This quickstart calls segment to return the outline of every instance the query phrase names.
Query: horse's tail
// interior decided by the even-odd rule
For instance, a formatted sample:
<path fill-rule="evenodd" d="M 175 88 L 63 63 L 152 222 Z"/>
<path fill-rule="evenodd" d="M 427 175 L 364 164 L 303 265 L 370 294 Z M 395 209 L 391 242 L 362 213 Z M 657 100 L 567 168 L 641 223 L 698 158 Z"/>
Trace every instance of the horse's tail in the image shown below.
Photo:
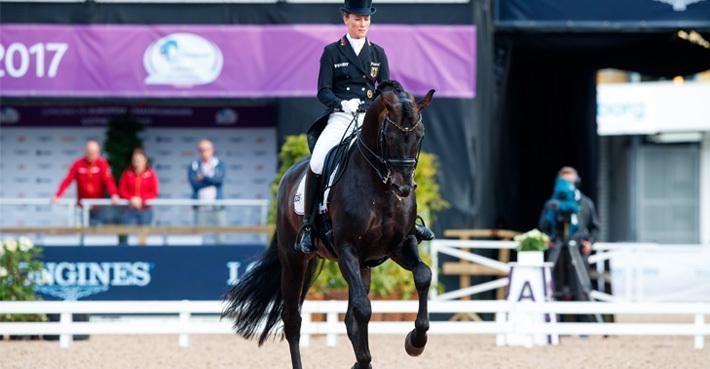
<path fill-rule="evenodd" d="M 270 246 L 263 254 L 255 266 L 244 275 L 237 284 L 232 287 L 225 297 L 227 305 L 222 314 L 222 318 L 227 317 L 235 322 L 233 326 L 236 333 L 248 339 L 259 336 L 259 346 L 263 344 L 267 338 L 273 334 L 276 326 L 281 318 L 282 307 L 281 282 L 281 264 L 278 257 L 278 248 L 277 235 L 274 234 Z"/>

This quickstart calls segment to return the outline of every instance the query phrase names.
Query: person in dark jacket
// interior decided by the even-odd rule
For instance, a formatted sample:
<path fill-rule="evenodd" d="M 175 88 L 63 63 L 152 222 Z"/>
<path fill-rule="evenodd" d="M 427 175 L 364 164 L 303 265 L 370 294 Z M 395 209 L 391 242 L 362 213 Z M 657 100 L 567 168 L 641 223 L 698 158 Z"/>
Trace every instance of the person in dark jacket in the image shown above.
<path fill-rule="evenodd" d="M 538 223 L 539 229 L 550 237 L 550 248 L 564 248 L 560 252 L 553 270 L 553 276 L 557 296 L 569 299 L 578 299 L 582 291 L 577 290 L 576 283 L 572 283 L 576 277 L 572 268 L 569 250 L 565 247 L 572 241 L 578 245 L 585 264 L 585 272 L 589 270 L 587 258 L 592 251 L 592 246 L 599 238 L 600 222 L 593 201 L 582 193 L 577 187 L 580 181 L 577 171 L 571 167 L 563 167 L 558 173 L 552 197 L 546 202 Z"/>
<path fill-rule="evenodd" d="M 306 254 L 316 251 L 315 243 L 312 237 L 311 228 L 319 209 L 318 193 L 325 159 L 328 152 L 346 136 L 362 125 L 366 110 L 374 99 L 377 85 L 381 82 L 389 79 L 389 66 L 387 56 L 384 49 L 367 38 L 371 17 L 376 11 L 371 0 L 345 0 L 344 6 L 340 8 L 343 15 L 343 20 L 348 32 L 337 41 L 326 46 L 320 59 L 317 98 L 327 109 L 327 116 L 319 119 L 309 131 L 309 135 L 316 136 L 317 140 L 313 146 L 309 172 L 306 177 L 305 214 L 304 224 L 295 247 Z M 416 232 L 418 239 L 430 240 L 434 237 L 433 233 L 422 225 L 417 225 Z"/>
<path fill-rule="evenodd" d="M 214 155 L 214 147 L 211 141 L 204 139 L 198 143 L 199 158 L 193 161 L 188 168 L 188 178 L 193 190 L 192 198 L 207 201 L 219 200 L 224 198 L 222 187 L 225 176 L 226 164 Z M 194 207 L 195 225 L 200 226 L 221 226 L 225 224 L 225 217 L 223 206 L 206 205 Z M 207 241 L 207 243 L 221 243 L 221 237 L 214 237 L 214 241 Z M 210 238 L 205 237 L 206 240 Z"/>

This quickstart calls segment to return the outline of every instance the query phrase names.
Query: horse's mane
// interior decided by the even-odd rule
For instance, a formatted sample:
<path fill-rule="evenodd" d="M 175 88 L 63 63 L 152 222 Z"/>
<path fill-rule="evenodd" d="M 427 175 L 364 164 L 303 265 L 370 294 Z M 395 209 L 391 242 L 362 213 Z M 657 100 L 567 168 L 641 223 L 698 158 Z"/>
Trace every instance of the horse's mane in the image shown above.
<path fill-rule="evenodd" d="M 414 109 L 408 94 L 397 80 L 386 80 L 379 83 L 377 90 L 380 99 L 382 99 L 382 94 L 389 91 L 393 93 L 398 96 L 401 108 L 401 113 L 403 118 L 410 117 L 414 117 Z"/>

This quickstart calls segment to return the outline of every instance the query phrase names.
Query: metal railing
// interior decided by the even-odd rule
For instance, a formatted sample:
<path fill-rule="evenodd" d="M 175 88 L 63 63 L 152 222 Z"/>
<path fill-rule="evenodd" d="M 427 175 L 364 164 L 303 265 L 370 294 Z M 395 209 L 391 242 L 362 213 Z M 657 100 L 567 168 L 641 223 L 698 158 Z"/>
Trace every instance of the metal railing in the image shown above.
<path fill-rule="evenodd" d="M 11 214 L 5 207 L 14 207 L 14 218 L 28 219 L 18 226 L 11 220 L 2 221 L 10 226 L 0 226 L 0 234 L 11 235 L 37 235 L 43 238 L 62 240 L 68 236 L 79 235 L 76 241 L 83 245 L 87 239 L 106 245 L 111 244 L 106 237 L 110 235 L 137 235 L 138 244 L 169 244 L 169 242 L 198 242 L 193 238 L 197 235 L 218 239 L 220 243 L 231 242 L 266 242 L 269 234 L 273 232 L 273 227 L 266 225 L 269 208 L 269 201 L 265 199 L 232 199 L 210 200 L 182 199 L 158 199 L 148 200 L 146 204 L 156 208 L 164 208 L 157 212 L 153 225 L 143 226 L 123 226 L 116 216 L 119 212 L 112 212 L 113 218 L 104 221 L 100 227 L 90 227 L 91 208 L 113 206 L 111 199 L 83 199 L 79 204 L 73 199 L 61 199 L 57 204 L 53 204 L 47 198 L 0 198 L 0 213 Z M 196 226 L 192 219 L 188 220 L 181 215 L 192 215 L 191 211 L 181 211 L 179 216 L 173 216 L 173 207 L 197 207 L 223 207 L 226 213 L 218 217 L 224 221 L 217 224 Z M 46 213 L 45 208 L 56 209 L 51 211 L 52 225 L 46 225 L 46 220 L 32 225 L 33 212 L 40 211 Z M 126 206 L 130 202 L 120 199 L 115 206 Z M 149 235 L 161 235 L 161 238 L 153 237 L 149 239 Z M 173 221 L 181 225 L 171 225 Z M 131 242 L 135 243 L 135 238 L 130 238 Z"/>
<path fill-rule="evenodd" d="M 705 323 L 705 316 L 710 314 L 710 303 L 614 303 L 592 302 L 542 302 L 538 303 L 502 301 L 429 301 L 429 313 L 496 313 L 496 321 L 487 322 L 433 321 L 430 327 L 430 334 L 558 334 L 575 335 L 692 336 L 694 348 L 701 350 L 704 346 L 704 336 L 710 336 L 710 324 Z M 212 320 L 193 320 L 193 314 L 219 315 L 223 308 L 222 302 L 215 301 L 2 301 L 0 305 L 0 314 L 37 314 L 56 313 L 60 314 L 59 322 L 0 322 L 0 335 L 60 335 L 60 347 L 70 347 L 73 334 L 178 334 L 180 346 L 189 346 L 189 334 L 231 334 L 231 321 L 221 321 L 216 317 Z M 312 334 L 326 334 L 326 345 L 334 346 L 337 342 L 337 335 L 346 334 L 346 327 L 337 316 L 347 311 L 347 301 L 305 301 L 301 311 L 303 319 L 301 345 L 308 345 Z M 557 322 L 517 324 L 508 320 L 508 315 L 513 313 L 548 314 L 593 314 L 674 315 L 693 316 L 693 323 L 646 322 L 642 323 L 569 323 Z M 133 322 L 122 321 L 108 322 L 71 322 L 73 313 L 98 314 L 170 314 L 177 317 L 177 321 L 167 325 L 164 318 L 154 317 Z M 372 313 L 410 313 L 418 311 L 417 301 L 372 301 Z M 413 322 L 398 322 L 385 321 L 369 323 L 369 334 L 405 334 L 413 329 Z M 314 322 L 311 315 L 316 313 L 324 313 L 327 317 L 325 322 Z M 497 340 L 499 346 L 503 342 L 499 336 Z"/>
<path fill-rule="evenodd" d="M 231 199 L 209 200 L 187 199 L 153 199 L 147 201 L 146 205 L 155 207 L 174 206 L 203 206 L 226 207 L 258 207 L 260 210 L 260 224 L 266 224 L 268 215 L 268 211 L 269 201 L 264 199 Z M 82 225 L 85 227 L 89 226 L 90 211 L 93 206 L 108 206 L 113 204 L 110 199 L 81 199 L 82 221 Z M 130 203 L 126 200 L 121 199 L 115 205 L 125 206 Z"/>

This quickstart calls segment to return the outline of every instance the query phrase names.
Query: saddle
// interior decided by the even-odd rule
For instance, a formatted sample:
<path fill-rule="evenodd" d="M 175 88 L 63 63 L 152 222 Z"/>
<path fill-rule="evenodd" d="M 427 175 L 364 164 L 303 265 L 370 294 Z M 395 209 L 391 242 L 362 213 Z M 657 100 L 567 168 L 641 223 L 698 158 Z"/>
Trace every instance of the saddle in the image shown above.
<path fill-rule="evenodd" d="M 323 178 L 327 178 L 328 180 L 321 181 L 321 188 L 319 192 L 321 194 L 320 211 L 323 215 L 327 213 L 327 207 L 330 197 L 330 189 L 338 182 L 347 166 L 351 151 L 353 151 L 356 134 L 345 137 L 343 141 L 331 149 L 326 156 L 323 169 Z M 294 199 L 294 211 L 299 215 L 304 215 L 305 211 L 305 172 L 301 177 Z"/>

